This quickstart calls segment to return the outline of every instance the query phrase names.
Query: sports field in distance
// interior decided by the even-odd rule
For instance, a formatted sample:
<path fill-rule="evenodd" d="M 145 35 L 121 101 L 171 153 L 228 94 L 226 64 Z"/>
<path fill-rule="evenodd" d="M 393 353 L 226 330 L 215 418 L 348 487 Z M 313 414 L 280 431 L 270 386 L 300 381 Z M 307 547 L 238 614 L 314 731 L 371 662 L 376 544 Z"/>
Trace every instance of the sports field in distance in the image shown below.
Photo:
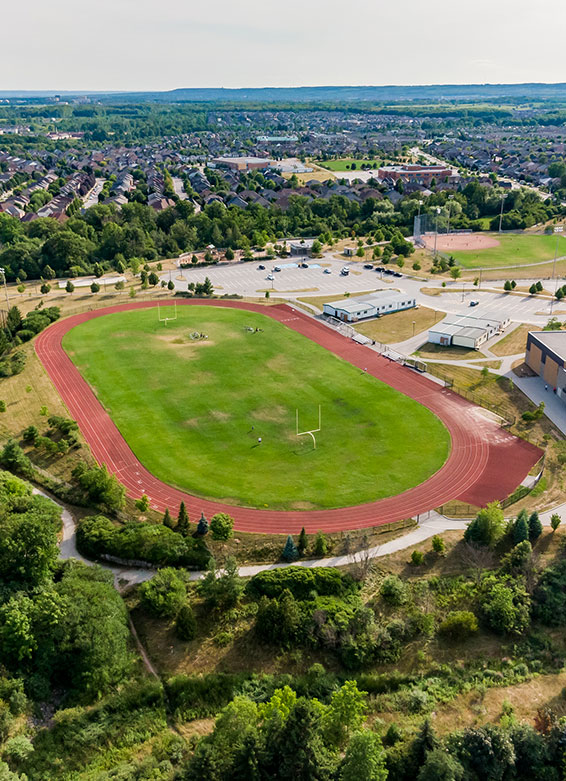
<path fill-rule="evenodd" d="M 438 236 L 437 248 L 445 254 L 452 255 L 463 268 L 482 268 L 501 267 L 542 262 L 553 260 L 556 248 L 556 235 L 486 233 L 484 234 L 455 234 Z M 560 236 L 558 240 L 558 256 L 566 255 L 566 240 Z M 433 248 L 434 236 L 427 235 L 427 246 Z M 467 242 L 471 248 L 464 248 Z"/>
<path fill-rule="evenodd" d="M 362 165 L 366 165 L 370 168 L 378 168 L 381 163 L 377 160 L 362 159 L 350 158 L 343 158 L 341 159 L 321 161 L 316 161 L 319 166 L 335 172 L 354 170 L 362 170 Z"/>
<path fill-rule="evenodd" d="M 176 322 L 158 323 L 156 308 L 107 315 L 84 323 L 67 332 L 62 345 L 95 391 L 140 461 L 161 480 L 194 494 L 244 506 L 278 509 L 331 508 L 361 503 L 397 494 L 425 480 L 440 468 L 449 454 L 450 438 L 442 423 L 426 408 L 338 358 L 305 337 L 264 315 L 239 310 L 202 307 L 178 307 Z M 316 434 L 316 451 L 310 436 L 296 437 L 295 409 L 300 408 L 300 430 L 318 427 L 318 403 L 322 409 L 322 431 Z M 207 339 L 191 340 L 193 332 L 207 334 Z"/>

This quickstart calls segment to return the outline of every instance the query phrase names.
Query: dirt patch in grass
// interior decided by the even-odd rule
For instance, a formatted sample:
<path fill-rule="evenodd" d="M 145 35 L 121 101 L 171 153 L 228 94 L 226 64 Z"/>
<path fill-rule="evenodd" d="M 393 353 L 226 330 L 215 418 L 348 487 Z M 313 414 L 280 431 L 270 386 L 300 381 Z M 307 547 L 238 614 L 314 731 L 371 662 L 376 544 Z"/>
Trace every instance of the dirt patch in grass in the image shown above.
<path fill-rule="evenodd" d="M 231 419 L 231 415 L 223 411 L 219 410 L 210 410 L 209 415 L 215 420 L 219 422 L 226 422 Z"/>
<path fill-rule="evenodd" d="M 289 417 L 289 410 L 280 405 L 276 405 L 256 410 L 250 414 L 256 420 L 264 422 L 271 422 L 282 423 L 285 419 Z"/>

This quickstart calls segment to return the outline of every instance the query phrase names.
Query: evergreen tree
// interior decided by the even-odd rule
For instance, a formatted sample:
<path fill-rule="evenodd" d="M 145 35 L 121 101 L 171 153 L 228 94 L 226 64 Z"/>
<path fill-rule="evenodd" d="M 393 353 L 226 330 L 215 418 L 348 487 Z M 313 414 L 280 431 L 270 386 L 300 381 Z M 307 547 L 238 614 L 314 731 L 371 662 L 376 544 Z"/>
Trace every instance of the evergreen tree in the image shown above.
<path fill-rule="evenodd" d="M 298 544 L 298 548 L 300 555 L 304 555 L 308 544 L 308 540 L 306 532 L 303 526 L 299 535 Z"/>
<path fill-rule="evenodd" d="M 185 506 L 184 502 L 181 502 L 178 516 L 176 530 L 184 536 L 188 536 L 189 532 L 189 518 Z"/>
<path fill-rule="evenodd" d="M 173 529 L 175 528 L 175 524 L 171 516 L 170 512 L 168 508 L 166 508 L 165 513 L 163 519 L 163 525 L 167 527 L 168 528 Z"/>
<path fill-rule="evenodd" d="M 531 544 L 534 544 L 541 535 L 543 530 L 542 524 L 539 518 L 538 512 L 535 511 L 530 515 L 528 523 L 528 533 Z"/>
<path fill-rule="evenodd" d="M 328 550 L 328 544 L 325 535 L 319 531 L 316 536 L 315 541 L 314 548 L 314 552 L 315 556 L 320 557 L 325 556 Z"/>
<path fill-rule="evenodd" d="M 524 541 L 529 540 L 529 525 L 525 517 L 520 514 L 517 519 L 514 525 L 513 530 L 513 540 L 514 546 Z"/>
<path fill-rule="evenodd" d="M 295 543 L 291 535 L 288 535 L 284 549 L 282 555 L 282 557 L 284 560 L 289 562 L 294 561 L 299 557 L 299 552 Z"/>
<path fill-rule="evenodd" d="M 197 529 L 197 534 L 201 536 L 205 536 L 209 530 L 209 525 L 207 520 L 205 517 L 203 512 L 201 512 L 201 516 L 198 522 Z"/>

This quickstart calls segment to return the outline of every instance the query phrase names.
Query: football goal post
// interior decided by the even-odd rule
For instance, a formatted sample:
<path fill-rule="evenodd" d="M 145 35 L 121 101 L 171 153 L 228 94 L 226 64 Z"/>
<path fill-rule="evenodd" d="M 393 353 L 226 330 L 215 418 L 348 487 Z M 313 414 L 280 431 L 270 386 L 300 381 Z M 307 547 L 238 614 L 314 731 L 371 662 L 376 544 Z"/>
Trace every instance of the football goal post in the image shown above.
<path fill-rule="evenodd" d="M 157 303 L 158 315 L 158 322 L 164 322 L 166 326 L 169 321 L 175 321 L 177 318 L 176 302 L 174 302 L 174 316 L 162 316 L 161 310 L 159 302 Z"/>
<path fill-rule="evenodd" d="M 316 442 L 315 433 L 320 432 L 321 430 L 321 406 L 319 403 L 318 408 L 318 428 L 303 431 L 299 431 L 299 412 L 296 408 L 296 434 L 298 437 L 308 435 L 312 436 L 313 444 L 313 449 L 316 449 Z"/>

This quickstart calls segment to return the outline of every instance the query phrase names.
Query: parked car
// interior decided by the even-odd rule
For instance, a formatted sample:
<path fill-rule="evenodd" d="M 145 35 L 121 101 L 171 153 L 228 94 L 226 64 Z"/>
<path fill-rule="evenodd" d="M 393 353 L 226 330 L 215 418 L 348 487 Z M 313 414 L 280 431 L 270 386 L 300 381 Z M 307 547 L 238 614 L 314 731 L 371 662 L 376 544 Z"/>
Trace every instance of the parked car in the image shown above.
<path fill-rule="evenodd" d="M 265 270 L 265 265 L 261 264 L 258 266 L 258 270 Z"/>
<path fill-rule="evenodd" d="M 281 271 L 281 267 L 277 266 L 275 266 L 273 270 L 276 272 L 280 272 Z"/>
<path fill-rule="evenodd" d="M 399 278 L 403 276 L 400 272 L 392 272 L 395 277 Z"/>
<path fill-rule="evenodd" d="M 470 307 L 474 307 L 478 305 L 479 303 L 479 301 L 477 300 L 472 300 L 474 301 L 470 301 L 469 304 Z"/>
<path fill-rule="evenodd" d="M 367 264 L 364 264 L 364 268 L 367 269 L 372 270 L 373 268 L 373 264 L 369 263 L 365 263 Z"/>
<path fill-rule="evenodd" d="M 331 270 L 327 268 L 325 268 L 323 272 L 325 274 L 331 274 Z"/>
<path fill-rule="evenodd" d="M 268 279 L 266 280 L 272 281 L 274 280 L 274 276 L 272 274 L 268 274 L 266 278 Z"/>
<path fill-rule="evenodd" d="M 300 268 L 309 268 L 308 263 L 307 263 L 303 261 L 299 265 Z"/>

